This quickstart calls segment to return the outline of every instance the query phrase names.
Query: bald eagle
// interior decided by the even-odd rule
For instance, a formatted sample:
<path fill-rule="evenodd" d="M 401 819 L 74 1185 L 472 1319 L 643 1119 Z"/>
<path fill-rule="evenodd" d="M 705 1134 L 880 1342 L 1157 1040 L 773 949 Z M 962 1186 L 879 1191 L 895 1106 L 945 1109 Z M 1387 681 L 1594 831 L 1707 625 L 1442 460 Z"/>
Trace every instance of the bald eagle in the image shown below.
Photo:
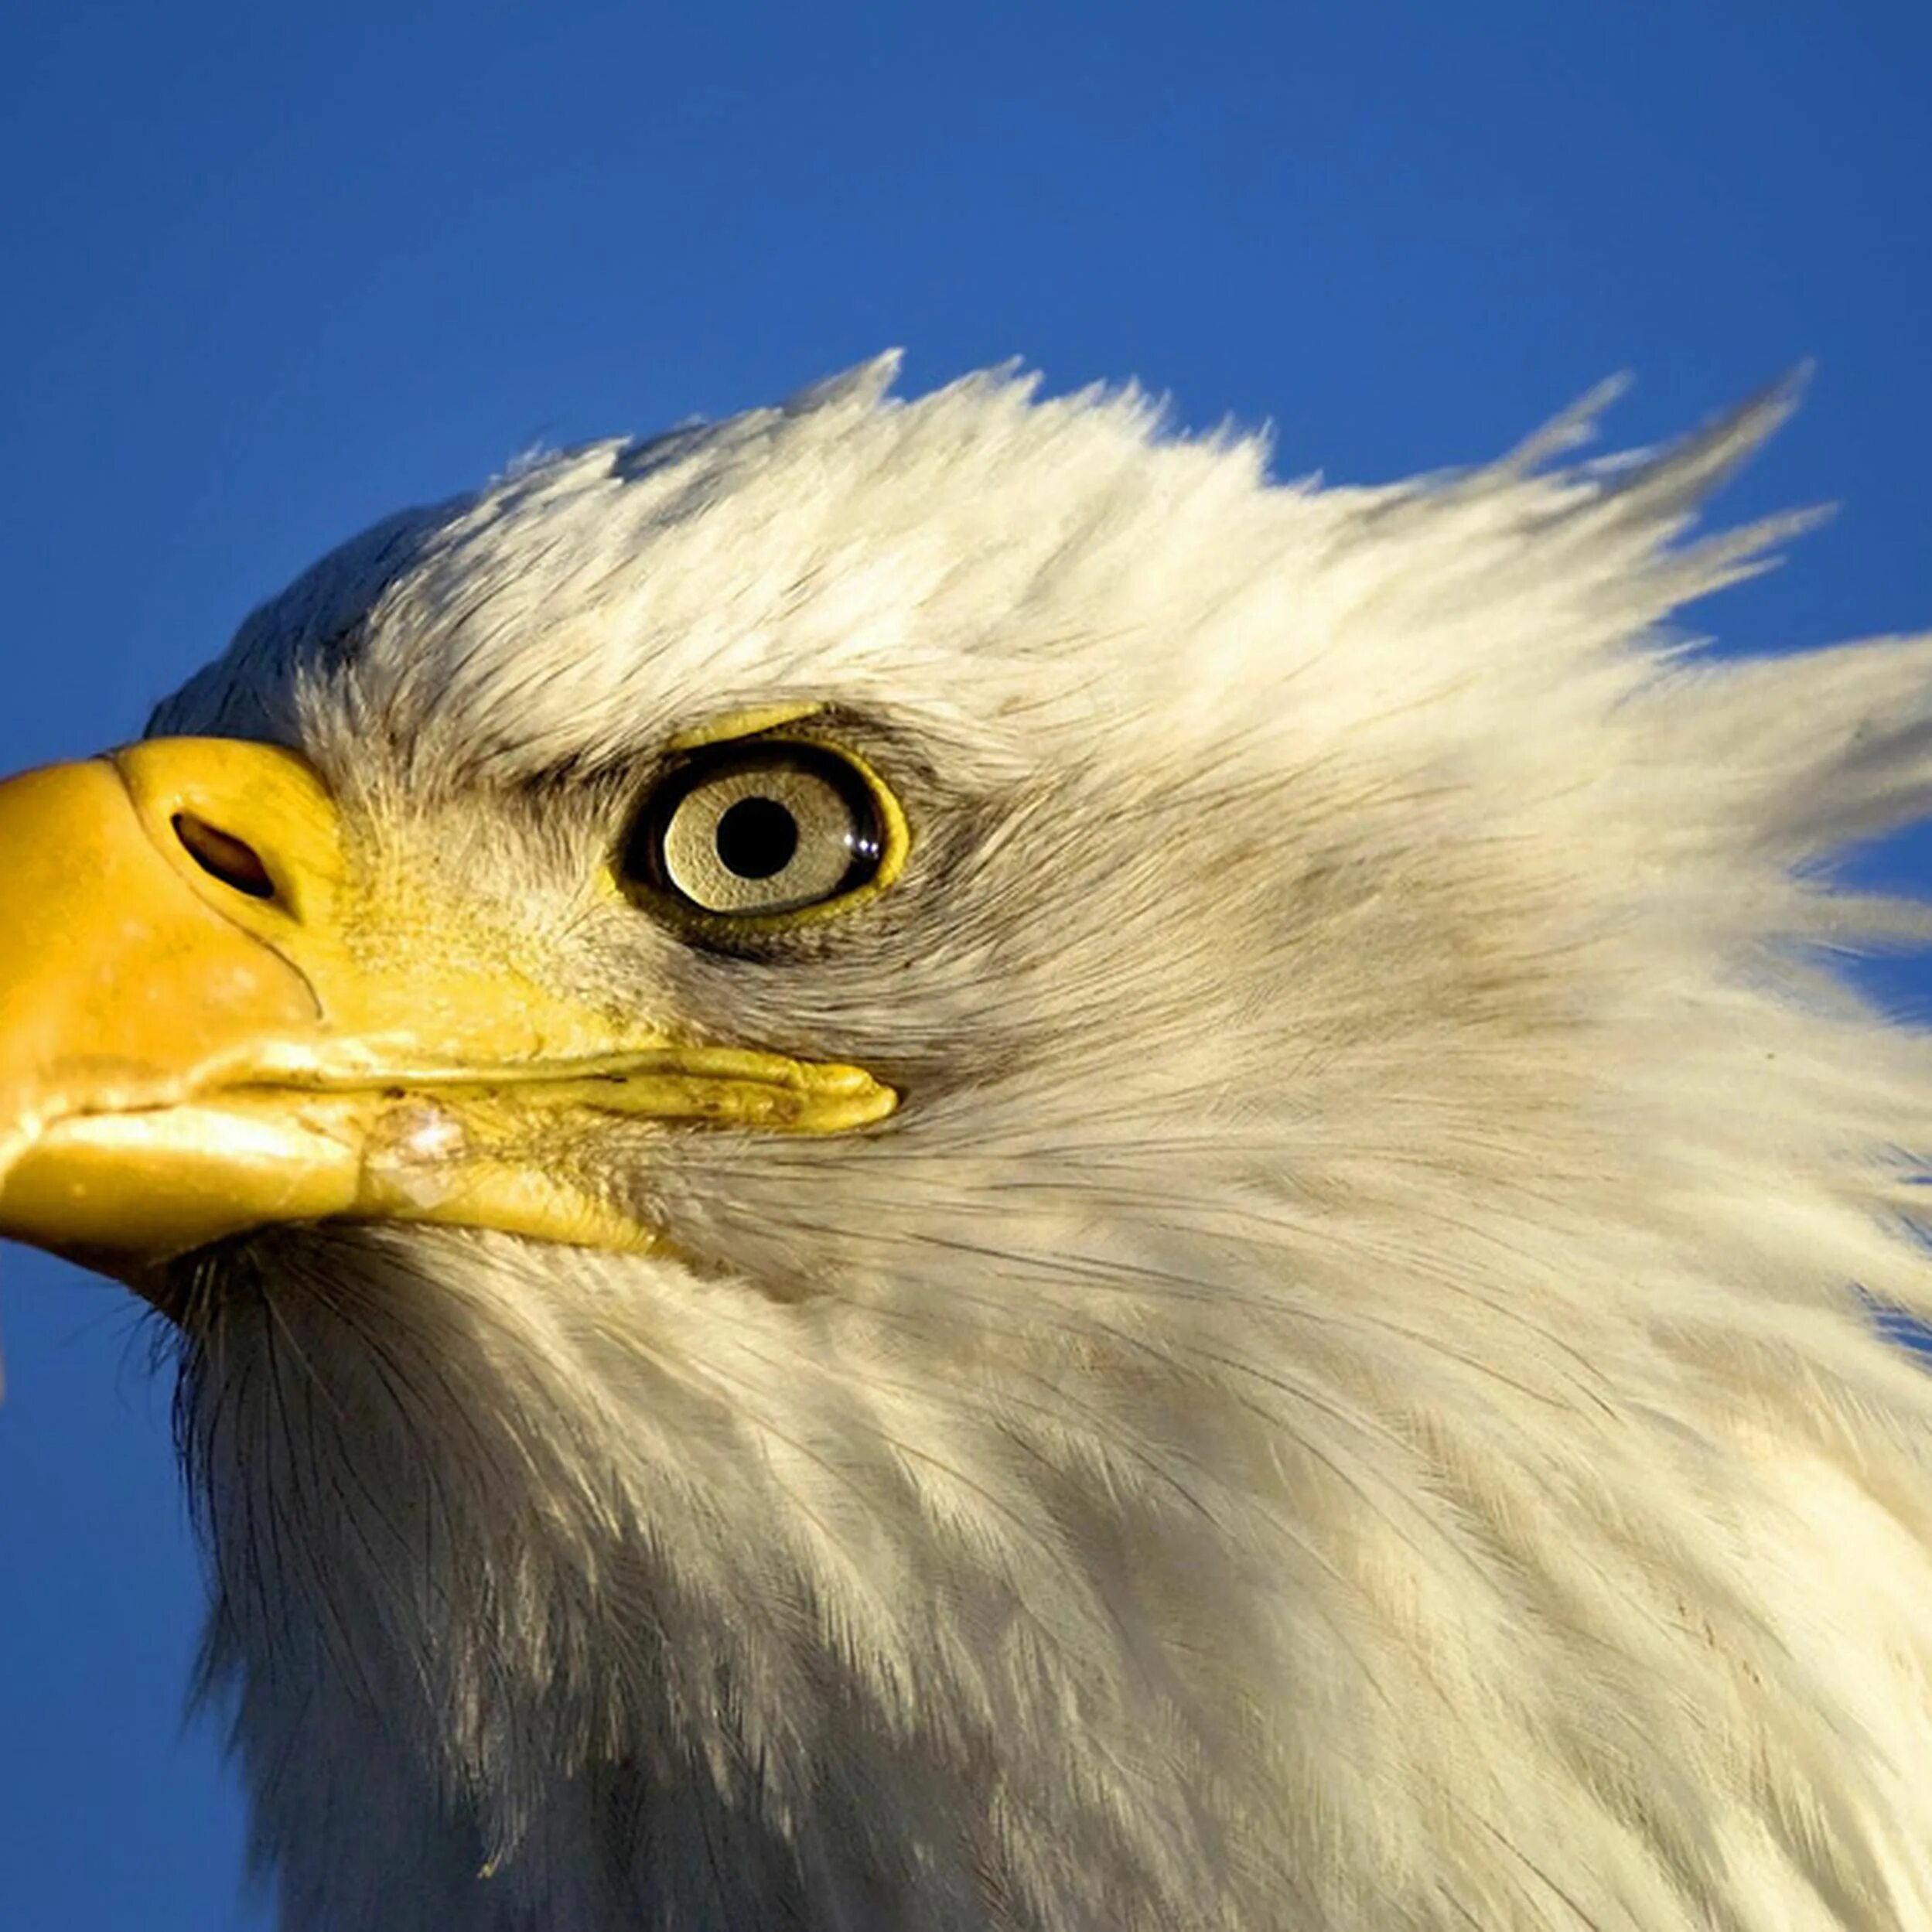
<path fill-rule="evenodd" d="M 213 1579 L 200 1694 L 227 1722 L 287 1932 L 1869 1932 L 1932 1926 L 1932 1377 L 1876 1331 L 1872 1306 L 1932 1312 L 1913 1160 L 1932 1145 L 1932 1055 L 1831 971 L 1845 948 L 1926 938 L 1925 913 L 1834 883 L 1831 856 L 1932 804 L 1932 639 L 1718 662 L 1663 628 L 1673 609 L 1753 569 L 1794 523 L 1687 535 L 1699 497 L 1786 411 L 1779 391 L 1658 455 L 1595 464 L 1574 456 L 1594 403 L 1495 466 L 1378 490 L 1272 485 L 1256 439 L 1176 439 L 1134 390 L 1046 400 L 1009 370 L 896 401 L 888 358 L 769 411 L 527 462 L 474 496 L 394 517 L 336 551 L 258 613 L 130 747 L 0 787 L 0 1227 L 125 1280 L 179 1336 L 179 1429 Z"/>

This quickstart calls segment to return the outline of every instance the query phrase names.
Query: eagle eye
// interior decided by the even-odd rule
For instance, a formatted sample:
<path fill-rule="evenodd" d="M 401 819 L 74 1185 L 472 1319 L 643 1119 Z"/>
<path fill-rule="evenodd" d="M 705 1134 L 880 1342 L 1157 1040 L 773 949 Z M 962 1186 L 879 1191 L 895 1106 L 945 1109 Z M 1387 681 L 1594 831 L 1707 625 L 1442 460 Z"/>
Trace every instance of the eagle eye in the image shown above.
<path fill-rule="evenodd" d="M 855 761 L 818 742 L 757 739 L 705 747 L 671 769 L 646 798 L 627 835 L 617 864 L 621 882 L 667 896 L 687 910 L 729 919 L 760 919 L 794 914 L 840 900 L 877 880 L 891 843 L 889 816 L 876 780 Z"/>

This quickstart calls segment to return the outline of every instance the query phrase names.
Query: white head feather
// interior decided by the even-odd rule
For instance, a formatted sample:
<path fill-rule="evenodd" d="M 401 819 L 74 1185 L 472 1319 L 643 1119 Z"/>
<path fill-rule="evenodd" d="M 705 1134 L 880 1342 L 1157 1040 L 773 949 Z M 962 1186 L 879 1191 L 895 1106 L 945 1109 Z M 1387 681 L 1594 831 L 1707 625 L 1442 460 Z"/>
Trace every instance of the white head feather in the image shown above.
<path fill-rule="evenodd" d="M 1268 486 L 1256 442 L 1172 442 L 1133 391 L 1041 402 L 1011 373 L 895 403 L 883 360 L 774 411 L 531 463 L 472 499 L 395 520 L 334 555 L 260 614 L 157 722 L 299 743 L 330 777 L 383 863 L 483 905 L 529 972 L 623 1008 L 644 988 L 713 1038 L 860 1063 L 906 1096 L 883 1128 L 818 1141 L 707 1134 L 558 1147 L 665 1228 L 688 1265 L 434 1228 L 278 1231 L 198 1265 L 189 1298 L 183 1420 L 214 1556 L 208 1683 L 227 1702 L 290 1932 L 733 1928 L 1508 1928 L 1792 1932 L 1932 1924 L 1932 1378 L 1877 1335 L 1859 1295 L 1932 1310 L 1906 1151 L 1932 1146 L 1932 1059 L 1821 970 L 1825 949 L 1923 932 L 1915 914 L 1829 890 L 1820 862 L 1932 799 L 1932 641 L 1743 663 L 1688 655 L 1658 630 L 1673 608 L 1745 572 L 1789 524 L 1681 543 L 1697 496 L 1782 415 L 1773 395 L 1654 461 L 1550 473 L 1589 412 L 1494 469 L 1375 491 Z M 719 957 L 585 889 L 665 740 L 723 712 L 791 701 L 825 705 L 905 797 L 917 845 L 896 888 L 777 957 Z"/>

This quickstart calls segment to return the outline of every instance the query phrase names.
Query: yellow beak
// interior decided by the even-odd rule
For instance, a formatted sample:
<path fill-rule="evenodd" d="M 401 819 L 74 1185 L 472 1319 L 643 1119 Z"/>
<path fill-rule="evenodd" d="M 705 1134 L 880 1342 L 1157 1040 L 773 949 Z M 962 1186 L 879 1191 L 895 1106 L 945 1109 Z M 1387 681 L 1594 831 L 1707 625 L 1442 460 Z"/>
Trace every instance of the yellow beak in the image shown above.
<path fill-rule="evenodd" d="M 0 1231 L 135 1281 L 153 1264 L 265 1224 L 339 1217 L 454 1223 L 579 1244 L 648 1248 L 658 1236 L 635 1208 L 600 1186 L 595 1162 L 543 1159 L 581 1140 L 593 1115 L 816 1133 L 866 1125 L 893 1111 L 896 1097 L 859 1069 L 682 1041 L 662 1025 L 613 1023 L 606 1014 L 548 993 L 497 949 L 466 945 L 391 883 L 365 876 L 346 848 L 340 814 L 315 770 L 293 753 L 235 740 L 156 739 L 93 763 L 38 770 L 0 784 L 0 872 L 9 902 L 0 942 Z"/>

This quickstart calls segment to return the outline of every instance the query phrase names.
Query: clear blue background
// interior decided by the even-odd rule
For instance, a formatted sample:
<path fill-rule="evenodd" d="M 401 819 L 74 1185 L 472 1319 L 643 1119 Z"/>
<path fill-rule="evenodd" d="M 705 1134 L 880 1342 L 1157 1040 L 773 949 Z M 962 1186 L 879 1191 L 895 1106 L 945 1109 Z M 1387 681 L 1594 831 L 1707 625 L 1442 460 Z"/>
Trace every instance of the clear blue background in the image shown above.
<path fill-rule="evenodd" d="M 1272 418 L 1284 469 L 1372 480 L 1492 454 L 1610 370 L 1641 376 L 1613 432 L 1642 442 L 1679 428 L 1806 357 L 1821 365 L 1807 410 L 1719 506 L 1724 517 L 1830 497 L 1843 514 L 1779 573 L 1702 609 L 1697 621 L 1754 649 L 1932 624 L 1927 309 L 1932 309 L 1932 9 L 1901 4 L 1409 5 L 227 5 L 11 0 L 0 22 L 0 768 L 82 752 L 137 732 L 148 704 L 219 645 L 241 613 L 323 548 L 383 511 L 475 482 L 524 449 L 753 404 L 898 342 L 915 387 L 1018 353 L 1062 387 L 1134 374 L 1173 392 L 1184 421 Z M 200 1588 L 169 1462 L 166 1401 L 121 1292 L 12 1248 L 0 1253 L 10 1393 L 0 1415 L 0 1921 L 12 1932 L 216 1932 L 265 1922 L 239 1900 L 240 1804 L 208 1736 L 179 1729 Z M 1932 879 L 1922 838 L 1873 862 L 1893 877 Z M 1924 974 L 1889 971 L 1887 995 L 1923 1004 Z"/>

